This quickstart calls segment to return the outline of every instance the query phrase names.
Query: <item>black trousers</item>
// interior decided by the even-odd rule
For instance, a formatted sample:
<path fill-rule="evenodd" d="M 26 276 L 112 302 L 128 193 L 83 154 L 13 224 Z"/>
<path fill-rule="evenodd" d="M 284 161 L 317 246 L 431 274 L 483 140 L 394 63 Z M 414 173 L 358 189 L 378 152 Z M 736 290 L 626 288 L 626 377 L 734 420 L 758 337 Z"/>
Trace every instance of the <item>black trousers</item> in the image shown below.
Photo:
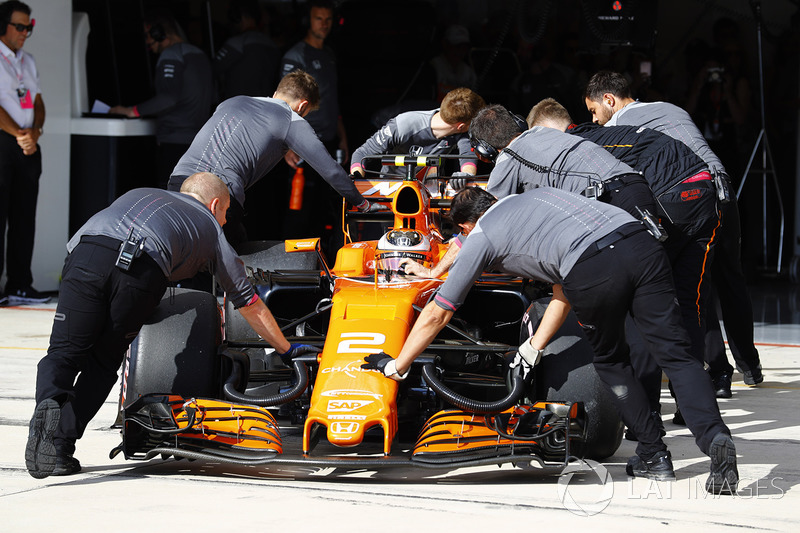
<path fill-rule="evenodd" d="M 760 363 L 760 357 L 754 344 L 753 323 L 753 310 L 741 262 L 741 231 L 738 207 L 735 198 L 730 203 L 722 205 L 722 224 L 716 249 L 716 255 L 712 270 L 713 291 L 719 302 L 726 334 L 734 360 L 742 371 L 754 370 Z M 705 358 L 709 365 L 709 373 L 714 377 L 724 372 L 730 374 L 733 370 L 727 357 L 715 305 L 709 305 L 707 317 L 708 328 L 706 339 Z"/>
<path fill-rule="evenodd" d="M 625 317 L 630 314 L 648 346 L 650 354 L 671 380 L 687 424 L 702 452 L 707 453 L 714 436 L 721 431 L 730 434 L 721 418 L 710 378 L 700 362 L 691 355 L 688 334 L 682 324 L 681 313 L 675 301 L 676 297 L 668 257 L 662 246 L 645 231 L 638 231 L 599 249 L 588 249 L 562 282 L 563 289 L 594 350 L 594 367 L 611 396 L 624 423 L 635 431 L 639 439 L 637 454 L 645 458 L 666 448 L 650 411 L 644 387 L 635 376 L 625 335 Z M 632 223 L 620 229 L 629 231 Z"/>
<path fill-rule="evenodd" d="M 0 131 L 0 276 L 5 264 L 7 277 L 6 292 L 29 287 L 33 281 L 31 267 L 34 243 L 36 211 L 40 176 L 42 168 L 41 153 L 39 149 L 33 154 L 28 156 L 24 155 L 15 138 L 4 131 Z"/>
<path fill-rule="evenodd" d="M 702 363 L 705 359 L 706 319 L 710 300 L 711 284 L 711 267 L 715 263 L 716 245 L 719 238 L 720 222 L 717 206 L 716 191 L 711 180 L 703 180 L 679 185 L 659 198 L 663 224 L 669 236 L 663 244 L 670 262 L 678 303 L 684 326 L 689 334 L 692 355 Z M 634 327 L 629 326 L 627 331 L 634 367 L 647 392 L 651 410 L 660 411 L 660 398 L 662 370 L 647 352 L 647 347 Z"/>
<path fill-rule="evenodd" d="M 107 398 L 117 380 L 117 373 L 129 345 L 158 304 L 166 289 L 166 278 L 155 262 L 145 254 L 135 260 L 127 273 L 114 266 L 118 253 L 120 241 L 103 237 L 90 237 L 83 240 L 66 259 L 63 271 L 58 303 L 47 354 L 39 363 L 36 384 L 36 403 L 52 397 L 62 406 L 59 426 L 54 435 L 55 446 L 64 453 L 74 453 L 75 443 Z"/>

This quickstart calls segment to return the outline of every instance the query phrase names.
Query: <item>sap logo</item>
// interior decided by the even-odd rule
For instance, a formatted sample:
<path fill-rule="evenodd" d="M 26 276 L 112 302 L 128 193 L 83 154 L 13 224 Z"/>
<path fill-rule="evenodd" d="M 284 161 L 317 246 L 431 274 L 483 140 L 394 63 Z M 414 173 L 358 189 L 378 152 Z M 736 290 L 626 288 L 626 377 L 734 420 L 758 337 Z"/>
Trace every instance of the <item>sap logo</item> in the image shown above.
<path fill-rule="evenodd" d="M 402 182 L 393 183 L 391 182 L 380 182 L 371 188 L 363 193 L 362 194 L 364 197 L 376 194 L 380 196 L 389 196 L 396 192 L 402 185 Z"/>
<path fill-rule="evenodd" d="M 360 427 L 360 422 L 341 422 L 337 421 L 332 423 L 330 427 L 331 432 L 338 434 L 351 435 L 357 433 Z"/>
<path fill-rule="evenodd" d="M 368 400 L 328 400 L 327 412 L 350 412 L 355 411 L 374 402 Z"/>

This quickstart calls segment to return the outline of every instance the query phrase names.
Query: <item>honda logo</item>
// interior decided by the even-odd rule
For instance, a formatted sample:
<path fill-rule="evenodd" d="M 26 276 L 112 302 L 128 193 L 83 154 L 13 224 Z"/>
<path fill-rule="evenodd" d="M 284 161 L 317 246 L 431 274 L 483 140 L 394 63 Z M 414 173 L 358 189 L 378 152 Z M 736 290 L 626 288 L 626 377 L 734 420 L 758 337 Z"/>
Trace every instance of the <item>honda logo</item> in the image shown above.
<path fill-rule="evenodd" d="M 339 434 L 355 434 L 359 430 L 360 426 L 360 422 L 341 422 L 337 421 L 332 423 L 330 427 L 331 432 Z"/>

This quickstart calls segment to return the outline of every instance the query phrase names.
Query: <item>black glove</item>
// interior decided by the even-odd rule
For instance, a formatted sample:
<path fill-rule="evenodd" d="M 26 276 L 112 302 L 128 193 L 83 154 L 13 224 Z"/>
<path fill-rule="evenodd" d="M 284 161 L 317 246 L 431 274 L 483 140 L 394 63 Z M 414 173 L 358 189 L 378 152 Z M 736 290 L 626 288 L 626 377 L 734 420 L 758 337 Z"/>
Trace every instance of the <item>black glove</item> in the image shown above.
<path fill-rule="evenodd" d="M 465 172 L 454 172 L 451 176 L 449 183 L 453 190 L 458 191 L 465 188 L 469 179 L 473 178 L 473 175 Z"/>
<path fill-rule="evenodd" d="M 321 353 L 322 350 L 314 346 L 296 343 L 291 343 L 288 351 L 284 353 L 278 353 L 279 356 L 284 364 L 291 367 L 293 358 L 310 353 Z"/>
<path fill-rule="evenodd" d="M 374 369 L 380 371 L 387 377 L 394 375 L 397 375 L 400 380 L 405 379 L 409 373 L 407 371 L 405 375 L 400 375 L 395 366 L 395 359 L 384 352 L 381 352 L 376 354 L 370 354 L 365 357 L 365 363 L 361 365 L 361 368 L 368 370 Z"/>
<path fill-rule="evenodd" d="M 384 204 L 369 202 L 368 200 L 364 200 L 364 202 L 356 207 L 360 212 L 365 213 L 372 213 L 376 212 L 385 211 L 389 208 L 383 205 Z"/>

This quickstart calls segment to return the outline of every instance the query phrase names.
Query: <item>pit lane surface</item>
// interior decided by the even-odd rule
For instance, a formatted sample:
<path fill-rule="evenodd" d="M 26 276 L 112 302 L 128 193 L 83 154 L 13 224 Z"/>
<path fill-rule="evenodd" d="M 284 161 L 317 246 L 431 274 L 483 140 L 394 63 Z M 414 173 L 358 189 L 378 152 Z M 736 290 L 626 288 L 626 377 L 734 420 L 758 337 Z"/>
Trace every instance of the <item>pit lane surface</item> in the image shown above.
<path fill-rule="evenodd" d="M 32 412 L 36 365 L 46 350 L 55 304 L 34 307 L 0 308 L 0 507 L 0 530 L 11 532 L 57 531 L 61 532 L 175 530 L 218 531 L 244 528 L 277 531 L 321 530 L 334 532 L 431 530 L 472 531 L 589 527 L 597 531 L 641 530 L 646 531 L 796 531 L 800 516 L 800 447 L 800 326 L 759 323 L 756 334 L 767 380 L 757 388 L 744 387 L 739 374 L 734 375 L 733 398 L 719 401 L 723 416 L 733 432 L 739 457 L 740 491 L 736 497 L 707 495 L 703 489 L 709 463 L 696 447 L 688 429 L 670 423 L 675 405 L 664 388 L 664 418 L 677 476 L 675 483 L 626 478 L 624 467 L 636 444 L 625 440 L 619 450 L 600 467 L 592 464 L 565 474 L 533 467 L 488 466 L 435 471 L 409 468 L 355 469 L 239 465 L 154 459 L 145 463 L 108 458 L 109 451 L 120 442 L 119 432 L 109 428 L 115 417 L 117 390 L 113 392 L 79 443 L 76 455 L 84 467 L 78 475 L 35 480 L 26 473 L 23 456 L 28 423 Z M 288 448 L 299 449 L 298 431 L 287 431 Z"/>

